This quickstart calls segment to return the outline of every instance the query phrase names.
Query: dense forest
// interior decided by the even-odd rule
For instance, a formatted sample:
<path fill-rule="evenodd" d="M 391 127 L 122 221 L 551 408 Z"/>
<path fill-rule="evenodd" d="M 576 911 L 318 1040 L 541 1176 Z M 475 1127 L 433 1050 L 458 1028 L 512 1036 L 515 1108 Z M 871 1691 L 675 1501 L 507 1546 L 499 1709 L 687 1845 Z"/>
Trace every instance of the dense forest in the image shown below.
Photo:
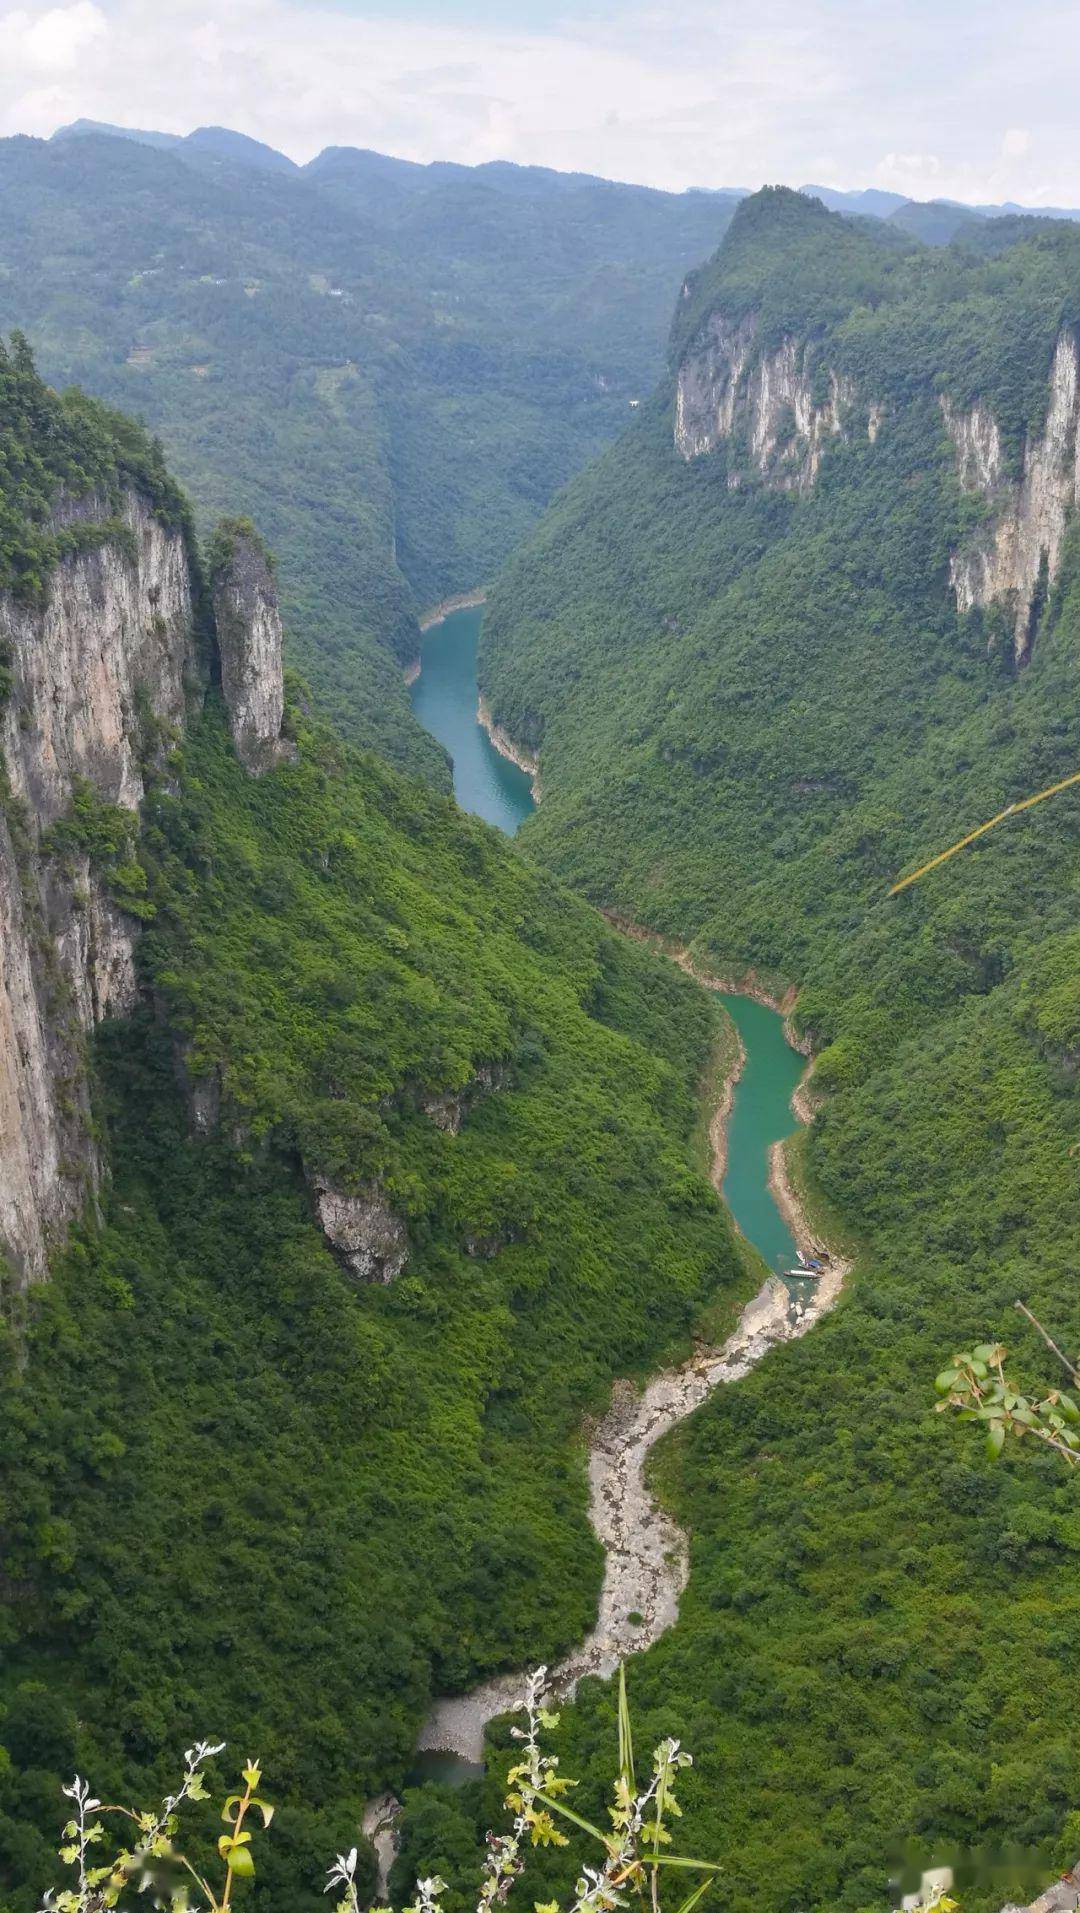
<path fill-rule="evenodd" d="M 1011 603 L 957 612 L 949 557 L 981 534 L 1046 421 L 1055 342 L 1080 318 L 1080 236 L 1073 227 L 1007 219 L 940 251 L 895 242 L 790 193 L 769 192 L 743 203 L 716 258 L 686 283 L 672 335 L 672 375 L 621 441 L 563 492 L 501 582 L 486 620 L 482 676 L 497 719 L 541 751 L 545 797 L 522 842 L 591 897 L 688 941 L 708 966 L 800 985 L 796 1019 L 815 1042 L 821 1110 L 805 1154 L 812 1187 L 862 1249 L 848 1298 L 813 1334 L 714 1399 L 663 1452 L 665 1491 L 693 1533 L 693 1575 L 680 1622 L 632 1671 L 650 1733 L 678 1729 L 697 1753 L 685 1839 L 726 1861 L 731 1908 L 879 1907 L 896 1845 L 908 1832 L 970 1850 L 1005 1840 L 1044 1850 L 1058 1837 L 1080 1782 L 1068 1721 L 1070 1673 L 1080 1649 L 1075 1490 L 1051 1455 L 988 1476 L 962 1430 L 934 1421 L 929 1386 L 941 1353 L 973 1335 L 1021 1336 L 1011 1303 L 1023 1295 L 1070 1347 L 1080 1338 L 1073 1251 L 1080 1226 L 1077 798 L 1069 794 L 1002 825 L 978 847 L 891 900 L 890 883 L 996 811 L 1076 769 L 1080 548 L 1067 532 L 1055 576 L 1038 581 L 1018 668 Z M 812 484 L 802 482 L 794 417 L 762 468 L 736 409 L 730 434 L 705 455 L 683 459 L 673 446 L 674 382 L 702 340 L 754 327 L 745 376 L 794 337 L 825 405 L 834 373 L 851 395 Z M 944 414 L 979 402 L 999 424 L 1002 472 L 988 502 L 962 488 Z M 585 1692 L 564 1727 L 568 1765 L 601 1773 L 612 1700 Z M 965 1907 L 999 1906 L 1006 1893 L 988 1883 L 965 1894 Z"/>
<path fill-rule="evenodd" d="M 671 283 L 719 242 L 734 195 L 669 194 L 536 168 L 420 166 L 347 149 L 330 150 L 304 170 L 228 133 L 151 146 L 105 132 L 46 141 L 0 140 L 0 185 L 7 213 L 0 241 L 0 329 L 25 328 L 45 376 L 58 387 L 73 382 L 143 418 L 162 437 L 171 466 L 191 494 L 204 529 L 224 513 L 252 515 L 280 555 L 289 653 L 348 737 L 449 789 L 446 757 L 410 716 L 400 666 L 416 653 L 416 610 L 490 579 L 559 485 L 622 427 L 631 398 L 647 392 L 660 374 Z"/>
<path fill-rule="evenodd" d="M 89 1214 L 45 1282 L 27 1295 L 0 1281 L 0 1905 L 29 1913 L 53 1875 L 61 1785 L 77 1768 L 113 1797 L 161 1794 L 183 1747 L 206 1734 L 260 1747 L 283 1808 L 260 1888 L 265 1904 L 319 1906 L 327 1856 L 351 1844 L 364 1798 L 403 1779 L 431 1691 L 559 1650 L 589 1625 L 600 1577 L 599 1550 L 587 1523 L 581 1414 L 604 1406 L 613 1375 L 649 1369 L 711 1306 L 730 1307 L 747 1282 L 720 1204 L 700 1169 L 701 1086 L 717 1037 L 710 1002 L 674 969 L 626 941 L 497 833 L 324 729 L 298 682 L 285 718 L 295 757 L 256 779 L 236 760 L 217 689 L 166 756 L 136 819 L 81 788 L 40 852 L 56 864 L 85 853 L 112 896 L 140 918 L 141 1008 L 101 1028 L 95 1052 L 96 1121 L 107 1138 L 112 1172 L 100 1220 Z M 135 488 L 166 518 L 186 509 L 146 434 L 87 400 L 54 398 L 19 340 L 0 361 L 3 578 L 42 590 L 63 552 L 48 545 L 48 507 L 58 496 Z M 378 1188 L 404 1233 L 408 1260 L 392 1282 L 360 1282 L 316 1225 L 313 1184 L 347 1192 Z"/>
<path fill-rule="evenodd" d="M 814 1046 L 819 1116 L 797 1153 L 815 1216 L 857 1248 L 856 1270 L 835 1313 L 704 1406 L 656 1455 L 655 1482 L 691 1537 L 692 1572 L 677 1626 L 630 1668 L 640 1743 L 675 1734 L 691 1749 L 679 1846 L 720 1859 L 729 1913 L 877 1913 L 905 1849 L 981 1855 L 964 1913 L 992 1913 L 1013 1887 L 996 1856 L 1019 1848 L 1037 1870 L 1076 1855 L 1080 1762 L 1069 1729 L 1080 1630 L 1075 1485 L 1050 1453 L 987 1469 L 965 1426 L 933 1415 L 932 1379 L 950 1349 L 995 1334 L 1018 1346 L 1017 1294 L 1072 1348 L 1080 1334 L 1072 1255 L 1080 1224 L 1077 797 L 1019 816 L 896 899 L 891 882 L 990 814 L 1076 768 L 1080 539 L 1073 524 L 1031 588 L 958 611 L 957 554 L 983 551 L 1047 427 L 1058 348 L 1080 323 L 1080 230 L 1051 222 L 983 220 L 931 250 L 898 223 L 849 221 L 782 189 L 743 202 L 718 253 L 683 282 L 664 380 L 620 439 L 559 494 L 501 578 L 487 617 L 482 672 L 496 718 L 541 753 L 545 799 L 516 847 L 453 807 L 437 752 L 409 731 L 399 681 L 418 601 L 493 571 L 566 473 L 620 423 L 653 352 L 626 263 L 650 221 L 686 269 L 670 207 L 721 230 L 729 208 L 509 169 L 416 168 L 333 152 L 302 173 L 214 141 L 182 150 L 93 138 L 0 144 L 14 212 L 0 254 L 0 316 L 35 314 L 46 369 L 142 405 L 207 513 L 250 509 L 278 539 L 294 656 L 318 683 L 291 680 L 285 732 L 297 755 L 255 779 L 236 760 L 216 688 L 150 786 L 138 828 L 81 791 L 46 854 L 90 854 L 117 900 L 140 916 L 140 1009 L 99 1032 L 92 1066 L 112 1172 L 104 1200 L 0 1338 L 0 1906 L 31 1913 L 51 1872 L 59 1785 L 76 1767 L 109 1796 L 148 1798 L 173 1779 L 177 1750 L 206 1732 L 258 1749 L 282 1809 L 255 1892 L 265 1906 L 319 1904 L 326 1856 L 351 1845 L 362 1800 L 405 1779 L 431 1692 L 556 1654 L 593 1620 L 601 1559 L 587 1522 L 582 1415 L 603 1408 L 613 1376 L 646 1373 L 743 1293 L 749 1276 L 701 1168 L 701 1088 L 718 1036 L 709 997 L 591 909 L 598 902 L 691 945 L 708 968 L 800 987 L 795 1021 Z M 0 586 L 33 604 L 77 542 L 122 536 L 114 506 L 132 486 L 195 547 L 196 520 L 148 432 L 78 395 L 49 392 L 18 337 L 0 359 Z M 407 1790 L 402 1867 L 460 1880 L 498 1799 L 501 1754 L 482 1783 Z M 315 1223 L 319 1185 L 385 1199 L 408 1246 L 393 1282 L 360 1284 Z M 587 1680 L 552 1736 L 586 1813 L 600 1813 L 615 1740 L 615 1694 Z M 993 485 L 972 485 L 957 426 L 993 417 Z M 625 213 L 623 272 L 584 273 L 612 207 Z M 765 434 L 748 401 L 766 365 L 793 381 Z M 711 380 L 709 440 L 686 450 L 686 396 Z M 49 510 L 61 491 L 101 505 L 61 530 Z M 536 1893 L 567 1887 L 558 1852 L 540 1855 Z M 470 252 L 450 243 L 448 208 L 469 204 Z M 742 355 L 724 430 L 721 361 Z M 468 446 L 470 484 L 445 482 Z"/>

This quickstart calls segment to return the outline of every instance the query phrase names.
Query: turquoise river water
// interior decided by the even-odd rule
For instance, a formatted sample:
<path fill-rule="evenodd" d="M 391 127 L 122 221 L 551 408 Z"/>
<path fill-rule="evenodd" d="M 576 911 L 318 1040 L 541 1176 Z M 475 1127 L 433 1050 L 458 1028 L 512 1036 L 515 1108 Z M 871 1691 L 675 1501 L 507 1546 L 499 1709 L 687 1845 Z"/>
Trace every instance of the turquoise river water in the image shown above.
<path fill-rule="evenodd" d="M 760 1252 L 771 1269 L 788 1268 L 795 1260 L 795 1245 L 768 1187 L 769 1145 L 792 1132 L 791 1098 L 805 1062 L 785 1041 L 781 1015 L 748 997 L 723 992 L 721 999 L 738 1030 L 746 1056 L 727 1128 L 728 1154 L 723 1196 L 742 1233 Z M 453 762 L 454 790 L 460 805 L 513 836 L 534 807 L 529 776 L 498 754 L 478 720 L 477 653 L 483 607 L 471 607 L 451 612 L 422 637 L 421 671 L 410 692 L 416 717 L 448 750 Z M 457 1786 L 483 1773 L 483 1768 L 452 1753 L 430 1750 L 418 1754 L 408 1782 L 436 1781 Z M 798 1282 L 788 1286 L 808 1300 L 811 1285 Z"/>
<path fill-rule="evenodd" d="M 462 808 L 481 816 L 511 836 L 533 809 L 530 777 L 517 766 L 500 755 L 477 720 L 477 650 L 482 618 L 481 605 L 453 611 L 425 634 L 421 646 L 421 673 L 412 688 L 412 707 L 419 722 L 440 741 L 452 756 L 455 794 Z"/>
<path fill-rule="evenodd" d="M 769 1145 L 792 1132 L 794 1125 L 790 1101 L 805 1062 L 786 1042 L 780 1015 L 746 996 L 724 994 L 721 998 L 742 1039 L 746 1058 L 728 1126 L 728 1157 L 723 1196 L 740 1229 L 773 1270 L 793 1265 L 796 1247 L 768 1187 Z M 529 776 L 499 754 L 477 720 L 477 652 L 483 609 L 479 606 L 454 611 L 426 633 L 421 644 L 421 672 L 412 689 L 413 710 L 419 721 L 446 747 L 453 761 L 455 793 L 460 804 L 512 836 L 534 807 Z"/>

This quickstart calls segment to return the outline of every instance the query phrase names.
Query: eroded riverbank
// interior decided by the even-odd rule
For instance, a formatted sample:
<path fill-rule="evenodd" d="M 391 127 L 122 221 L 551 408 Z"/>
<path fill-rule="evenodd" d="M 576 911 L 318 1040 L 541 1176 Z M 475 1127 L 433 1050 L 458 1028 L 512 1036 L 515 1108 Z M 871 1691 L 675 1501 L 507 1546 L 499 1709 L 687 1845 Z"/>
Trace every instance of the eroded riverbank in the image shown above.
<path fill-rule="evenodd" d="M 538 755 L 515 743 L 505 728 L 495 722 L 483 694 L 478 694 L 476 718 L 494 748 L 502 757 L 522 770 L 531 779 L 531 792 L 533 804 L 538 805 L 541 800 L 540 763 Z"/>
<path fill-rule="evenodd" d="M 644 1482 L 648 1455 L 660 1438 L 703 1403 L 715 1388 L 743 1377 L 775 1345 L 802 1335 L 834 1304 L 842 1284 L 847 1265 L 836 1259 L 820 1283 L 791 1286 L 771 1276 L 744 1309 L 736 1327 L 719 1348 L 698 1348 L 684 1364 L 655 1375 L 642 1392 L 628 1381 L 615 1384 L 608 1412 L 590 1434 L 588 1456 L 589 1518 L 606 1554 L 597 1624 L 552 1672 L 555 1689 L 565 1697 L 585 1674 L 610 1675 L 626 1655 L 643 1650 L 674 1624 L 689 1571 L 688 1540 L 670 1516 L 653 1501 Z M 515 767 L 502 774 L 535 781 L 539 762 L 495 724 L 476 684 L 476 652 L 480 620 L 461 604 L 429 619 L 446 627 L 424 653 L 424 670 L 414 695 L 416 713 L 452 752 L 458 802 L 511 830 L 531 806 L 528 800 L 508 825 L 503 793 L 489 781 L 487 759 L 477 766 L 477 747 Z M 446 1752 L 472 1764 L 482 1760 L 485 1727 L 491 1719 L 521 1705 L 524 1670 L 493 1677 L 464 1695 L 442 1698 L 433 1705 L 416 1745 L 421 1752 Z M 704 986 L 725 994 L 747 996 L 780 1014 L 791 1049 L 806 1054 L 790 1023 L 795 991 L 777 992 L 753 972 L 721 977 L 704 972 L 686 949 L 610 912 L 609 918 L 623 933 L 654 945 Z M 792 1260 L 792 1240 L 808 1253 L 813 1238 L 777 1144 L 772 1156 L 773 1198 L 765 1190 L 765 1145 L 751 1171 L 771 1213 L 773 1235 L 782 1216 L 778 1246 Z M 713 1085 L 714 1101 L 708 1128 L 711 1179 L 719 1192 L 726 1180 L 736 1086 L 749 1060 L 739 1029 L 723 1078 Z M 779 1092 L 803 1121 L 809 1113 L 802 1091 L 806 1073 L 797 1089 L 790 1074 Z M 774 1108 L 774 1134 L 785 1125 Z"/>
<path fill-rule="evenodd" d="M 837 1301 L 849 1265 L 838 1255 L 806 1299 L 795 1303 L 783 1281 L 773 1275 L 746 1306 L 734 1331 L 718 1349 L 699 1349 L 681 1366 L 661 1372 L 640 1392 L 629 1381 L 615 1384 L 610 1408 L 591 1436 L 588 1461 L 590 1521 L 606 1553 L 597 1624 L 552 1672 L 552 1689 L 562 1697 L 571 1696 L 583 1675 L 609 1676 L 628 1654 L 643 1651 L 675 1623 L 690 1569 L 687 1536 L 649 1494 L 645 1477 L 648 1454 L 657 1441 L 703 1403 L 716 1388 L 743 1378 L 774 1346 L 804 1335 Z M 521 1705 L 524 1672 L 495 1676 L 463 1696 L 445 1697 L 434 1704 L 418 1740 L 419 1749 L 443 1749 L 473 1763 L 482 1759 L 485 1727 L 490 1720 Z M 729 1118 L 745 1055 L 741 1044 L 719 1088 L 709 1129 L 712 1179 L 718 1190 L 724 1181 Z M 796 1242 L 808 1254 L 816 1243 L 778 1142 L 770 1160 L 770 1187 Z M 730 992 L 730 981 L 717 979 L 706 986 Z"/>
<path fill-rule="evenodd" d="M 476 593 L 451 608 L 436 607 L 443 615 L 432 613 L 416 667 L 409 672 L 413 710 L 419 721 L 442 743 L 452 759 L 455 793 L 459 803 L 512 836 L 534 807 L 533 771 L 526 762 L 523 766 L 497 736 L 494 742 L 477 718 L 476 656 L 482 617 L 482 594 Z"/>

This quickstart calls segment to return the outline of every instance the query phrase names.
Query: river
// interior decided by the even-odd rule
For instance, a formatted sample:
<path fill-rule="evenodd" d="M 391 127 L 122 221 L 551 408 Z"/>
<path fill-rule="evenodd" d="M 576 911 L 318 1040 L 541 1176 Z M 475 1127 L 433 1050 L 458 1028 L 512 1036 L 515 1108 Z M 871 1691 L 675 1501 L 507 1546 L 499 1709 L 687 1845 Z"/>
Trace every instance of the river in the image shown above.
<path fill-rule="evenodd" d="M 772 1270 L 790 1267 L 796 1258 L 796 1246 L 768 1186 L 769 1149 L 792 1130 L 791 1098 L 806 1062 L 785 1040 L 781 1016 L 767 1006 L 747 996 L 721 992 L 721 1000 L 735 1024 L 746 1057 L 727 1128 L 727 1168 L 721 1191 L 735 1222 Z M 477 652 L 484 606 L 473 605 L 450 612 L 423 635 L 420 654 L 421 670 L 411 689 L 413 710 L 419 722 L 443 744 L 452 757 L 455 794 L 460 805 L 513 836 L 534 807 L 530 777 L 498 752 L 478 720 Z"/>
<path fill-rule="evenodd" d="M 477 652 L 483 609 L 479 604 L 452 611 L 423 635 L 420 654 L 421 670 L 410 691 L 416 719 L 444 745 L 453 759 L 454 791 L 461 807 L 482 817 L 512 836 L 534 807 L 529 774 L 500 755 L 477 720 Z"/>
<path fill-rule="evenodd" d="M 738 1380 L 774 1345 L 802 1334 L 837 1298 L 846 1268 L 834 1259 L 820 1284 L 767 1280 L 722 1348 L 698 1351 L 681 1367 L 656 1374 L 642 1393 L 617 1383 L 610 1411 L 590 1438 L 590 1519 L 605 1547 L 605 1574 L 597 1623 L 584 1642 L 552 1671 L 556 1690 L 570 1694 L 584 1673 L 609 1675 L 627 1654 L 644 1649 L 674 1622 L 690 1566 L 687 1539 L 647 1493 L 645 1461 L 656 1440 L 707 1398 L 716 1387 Z M 745 1059 L 712 1173 L 738 1226 L 772 1270 L 791 1268 L 797 1245 L 768 1184 L 770 1149 L 793 1130 L 792 1097 L 806 1063 L 785 1041 L 781 1015 L 748 996 L 719 992 L 739 1035 Z M 529 776 L 498 754 L 477 719 L 478 693 L 476 665 L 482 608 L 453 611 L 423 637 L 420 670 L 412 691 L 415 714 L 451 752 L 458 803 L 513 835 L 533 807 Z M 470 1693 L 436 1702 L 420 1737 L 416 1778 L 464 1779 L 479 1771 L 486 1721 L 520 1704 L 521 1672 L 488 1680 Z"/>

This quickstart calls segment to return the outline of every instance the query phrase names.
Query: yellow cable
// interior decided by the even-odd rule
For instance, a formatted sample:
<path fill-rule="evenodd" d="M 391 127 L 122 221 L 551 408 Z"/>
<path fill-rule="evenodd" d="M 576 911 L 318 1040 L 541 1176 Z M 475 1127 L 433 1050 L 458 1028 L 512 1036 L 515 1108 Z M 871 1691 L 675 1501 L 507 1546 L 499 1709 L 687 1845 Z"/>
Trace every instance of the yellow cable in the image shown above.
<path fill-rule="evenodd" d="M 1029 808 L 1067 788 L 1080 782 L 1080 772 L 1077 772 L 1034 795 L 1009 806 L 968 834 L 949 848 L 891 887 L 889 895 L 894 896 L 905 889 L 931 870 L 947 860 L 1009 816 Z"/>

